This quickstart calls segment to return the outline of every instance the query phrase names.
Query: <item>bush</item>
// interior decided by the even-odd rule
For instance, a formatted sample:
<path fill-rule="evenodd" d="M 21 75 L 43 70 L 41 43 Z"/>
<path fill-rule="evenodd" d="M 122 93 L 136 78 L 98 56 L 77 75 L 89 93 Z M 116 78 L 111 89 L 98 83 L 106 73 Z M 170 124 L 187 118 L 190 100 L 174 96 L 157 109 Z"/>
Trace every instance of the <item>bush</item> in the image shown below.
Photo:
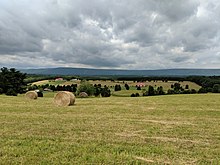
<path fill-rule="evenodd" d="M 184 94 L 191 94 L 191 91 L 189 90 L 185 90 L 181 93 Z"/>
<path fill-rule="evenodd" d="M 90 96 L 94 95 L 95 91 L 95 87 L 94 89 L 93 85 L 86 81 L 82 81 L 79 87 L 77 92 L 78 94 L 82 92 L 84 92 L 88 94 L 88 96 Z"/>
<path fill-rule="evenodd" d="M 220 93 L 220 84 L 214 84 L 212 91 L 214 93 Z"/>
<path fill-rule="evenodd" d="M 111 92 L 110 89 L 109 89 L 106 87 L 105 87 L 101 89 L 101 96 L 104 97 L 110 97 L 111 96 Z"/>
<path fill-rule="evenodd" d="M 94 90 L 95 88 L 94 93 L 95 97 L 98 97 L 101 93 L 101 87 L 100 87 L 96 85 L 94 87 Z"/>
<path fill-rule="evenodd" d="M 136 94 L 132 93 L 131 96 L 132 97 L 139 97 L 140 96 L 139 93 L 134 93 Z"/>
<path fill-rule="evenodd" d="M 126 90 L 130 90 L 128 89 L 130 88 L 128 84 L 125 84 L 125 85 Z"/>
<path fill-rule="evenodd" d="M 148 96 L 152 96 L 156 94 L 155 93 L 153 86 L 149 86 L 148 91 Z"/>
<path fill-rule="evenodd" d="M 171 89 L 170 88 L 167 92 L 167 94 L 175 94 L 175 91 Z"/>
<path fill-rule="evenodd" d="M 43 97 L 43 92 L 42 91 L 38 91 L 37 93 L 38 97 Z"/>
<path fill-rule="evenodd" d="M 156 95 L 164 95 L 166 93 L 163 91 L 163 87 L 161 86 L 159 87 L 158 87 L 156 91 Z"/>
<path fill-rule="evenodd" d="M 9 88 L 5 94 L 9 96 L 17 96 L 17 93 L 14 89 L 10 88 L 10 90 Z"/>
<path fill-rule="evenodd" d="M 198 92 L 194 89 L 192 89 L 190 90 L 191 94 L 194 94 Z"/>
<path fill-rule="evenodd" d="M 202 87 L 202 88 L 199 89 L 198 93 L 208 93 L 207 89 Z"/>
<path fill-rule="evenodd" d="M 115 91 L 121 91 L 121 86 L 119 85 L 115 85 Z"/>
<path fill-rule="evenodd" d="M 3 94 L 3 90 L 4 89 L 0 88 L 0 94 Z"/>

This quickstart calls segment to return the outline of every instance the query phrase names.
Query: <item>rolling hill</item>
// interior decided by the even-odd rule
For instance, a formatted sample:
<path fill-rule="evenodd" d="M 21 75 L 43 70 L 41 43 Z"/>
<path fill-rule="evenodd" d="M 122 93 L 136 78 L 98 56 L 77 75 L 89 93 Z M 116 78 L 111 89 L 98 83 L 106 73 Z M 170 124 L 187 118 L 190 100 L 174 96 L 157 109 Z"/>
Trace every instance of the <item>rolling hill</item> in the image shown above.
<path fill-rule="evenodd" d="M 220 69 L 173 69 L 153 70 L 124 70 L 104 69 L 99 69 L 79 68 L 71 68 L 62 67 L 58 68 L 54 68 L 34 69 L 23 69 L 20 71 L 29 74 L 51 75 L 68 75 L 87 76 L 215 76 L 220 76 Z"/>

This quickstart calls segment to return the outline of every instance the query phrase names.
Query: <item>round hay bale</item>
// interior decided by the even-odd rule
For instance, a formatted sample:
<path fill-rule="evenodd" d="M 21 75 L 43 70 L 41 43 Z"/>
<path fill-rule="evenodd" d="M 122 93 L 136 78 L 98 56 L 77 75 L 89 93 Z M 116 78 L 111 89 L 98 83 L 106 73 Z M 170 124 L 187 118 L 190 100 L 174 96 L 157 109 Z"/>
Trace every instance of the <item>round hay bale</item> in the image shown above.
<path fill-rule="evenodd" d="M 74 104 L 75 102 L 75 95 L 73 93 L 66 91 L 61 91 L 59 92 L 55 95 L 54 100 L 55 104 L 59 106 L 69 106 Z"/>
<path fill-rule="evenodd" d="M 26 91 L 25 97 L 29 99 L 37 99 L 38 95 L 37 92 L 33 91 L 28 91 L 27 93 Z"/>
<path fill-rule="evenodd" d="M 88 96 L 89 95 L 85 92 L 81 92 L 79 95 L 79 97 L 83 98 L 87 98 Z"/>

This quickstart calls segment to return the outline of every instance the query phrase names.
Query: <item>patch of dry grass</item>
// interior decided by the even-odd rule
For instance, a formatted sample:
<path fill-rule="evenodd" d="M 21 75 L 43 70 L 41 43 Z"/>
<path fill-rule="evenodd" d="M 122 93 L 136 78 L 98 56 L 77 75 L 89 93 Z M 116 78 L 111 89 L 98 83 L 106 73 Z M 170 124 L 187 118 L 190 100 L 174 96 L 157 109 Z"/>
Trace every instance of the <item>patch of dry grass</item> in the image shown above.
<path fill-rule="evenodd" d="M 44 98 L 40 98 L 36 100 L 28 100 L 23 97 L 25 96 L 11 97 L 0 95 L 0 164 L 212 164 L 218 164 L 220 156 L 220 101 L 220 95 L 216 94 L 198 95 L 179 95 L 135 98 L 125 97 L 119 99 L 118 97 L 100 98 L 76 99 L 76 105 L 67 107 L 58 107 L 53 105 L 53 98 L 51 93 L 46 93 Z"/>

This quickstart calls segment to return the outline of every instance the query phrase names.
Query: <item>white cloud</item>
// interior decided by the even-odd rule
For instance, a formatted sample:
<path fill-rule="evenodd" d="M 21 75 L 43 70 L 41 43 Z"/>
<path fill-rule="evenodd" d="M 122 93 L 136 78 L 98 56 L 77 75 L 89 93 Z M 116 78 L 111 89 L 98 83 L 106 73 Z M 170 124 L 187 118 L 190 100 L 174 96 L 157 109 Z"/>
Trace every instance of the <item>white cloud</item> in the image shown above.
<path fill-rule="evenodd" d="M 54 67 L 58 66 L 81 67 L 104 68 L 143 69 L 178 68 L 219 68 L 220 64 L 220 2 L 216 0 L 204 1 L 206 0 L 135 0 L 113 0 L 109 1 L 105 0 L 45 0 L 31 0 L 10 1 L 2 0 L 0 3 L 0 66 L 27 67 Z"/>

